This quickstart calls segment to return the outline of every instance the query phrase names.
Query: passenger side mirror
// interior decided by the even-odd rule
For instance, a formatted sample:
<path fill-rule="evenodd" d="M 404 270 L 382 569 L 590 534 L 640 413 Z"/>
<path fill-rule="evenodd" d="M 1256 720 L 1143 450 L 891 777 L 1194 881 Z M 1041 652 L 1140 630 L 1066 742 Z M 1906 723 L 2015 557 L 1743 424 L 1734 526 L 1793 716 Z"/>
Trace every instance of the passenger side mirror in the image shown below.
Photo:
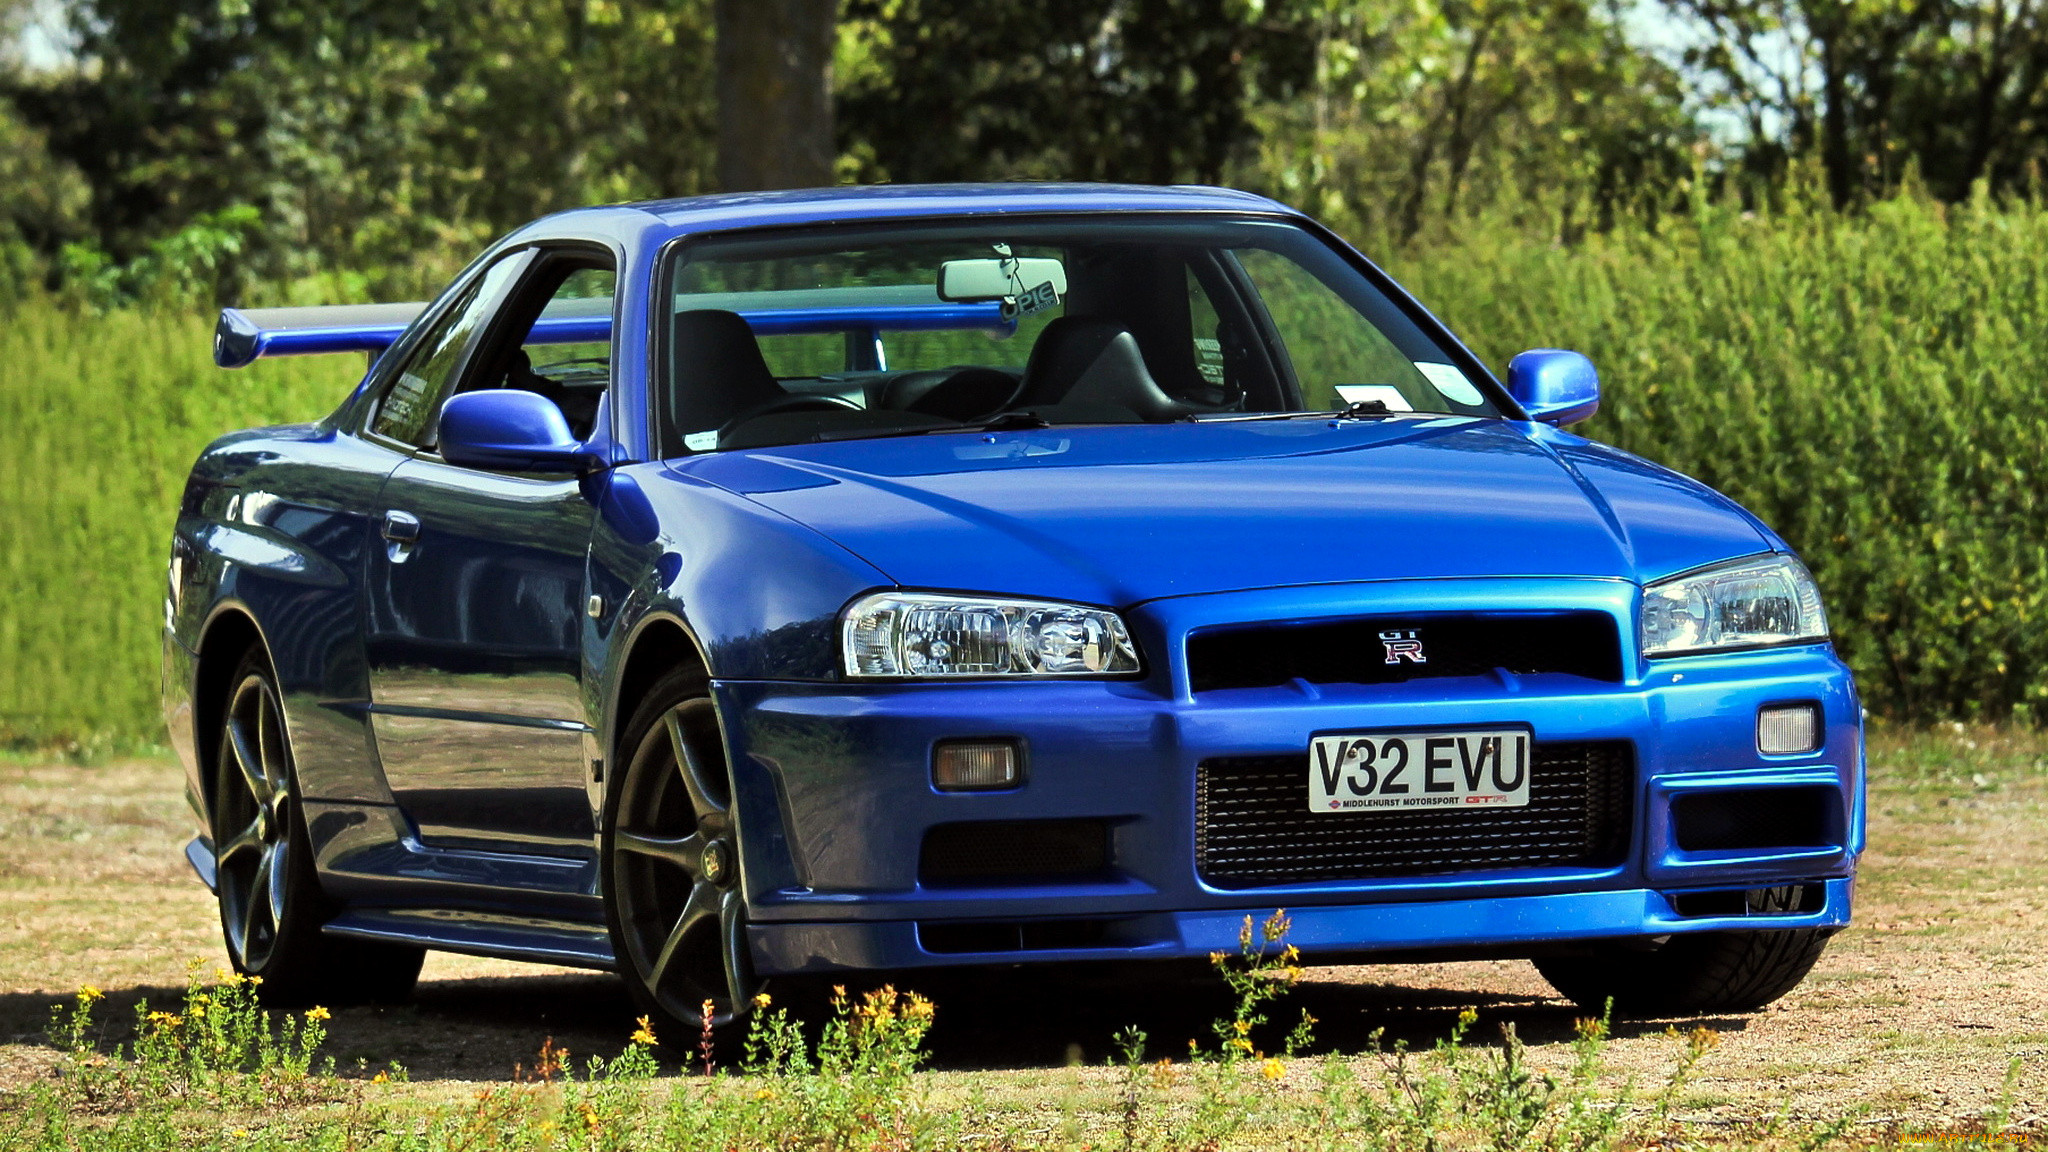
<path fill-rule="evenodd" d="M 438 452 L 450 464 L 483 470 L 585 473 L 603 465 L 602 458 L 572 436 L 564 415 L 555 403 L 536 393 L 513 389 L 485 389 L 452 395 L 443 405 L 440 418 Z"/>
<path fill-rule="evenodd" d="M 1532 420 L 1562 427 L 1586 419 L 1597 413 L 1599 405 L 1598 375 L 1591 361 L 1579 352 L 1555 349 L 1536 349 L 1520 353 L 1509 362 L 1507 384 L 1509 392 Z"/>

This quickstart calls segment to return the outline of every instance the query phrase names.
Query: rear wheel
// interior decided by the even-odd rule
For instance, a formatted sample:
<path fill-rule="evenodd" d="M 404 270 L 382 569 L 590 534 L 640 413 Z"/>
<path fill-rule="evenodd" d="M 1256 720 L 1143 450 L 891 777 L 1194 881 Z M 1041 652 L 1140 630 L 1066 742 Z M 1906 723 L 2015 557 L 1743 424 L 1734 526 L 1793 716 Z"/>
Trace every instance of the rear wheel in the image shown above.
<path fill-rule="evenodd" d="M 316 878 L 310 844 L 299 803 L 290 745 L 275 680 L 260 646 L 244 655 L 232 678 L 217 751 L 211 818 L 216 864 L 216 888 L 226 949 L 237 972 L 261 979 L 259 994 L 270 1005 L 398 1001 L 410 994 L 425 955 L 422 949 L 324 937 L 319 929 L 328 909 Z"/>
<path fill-rule="evenodd" d="M 1538 958 L 1534 964 L 1547 981 L 1566 997 L 1590 1011 L 1603 1011 L 1611 998 L 1614 1014 L 1626 1017 L 1705 1014 L 1756 1010 L 1784 996 L 1802 981 L 1820 957 L 1830 932 L 1814 928 L 1764 931 L 1695 933 L 1675 936 L 1659 949 L 1648 952 L 1618 946 L 1604 947 L 1590 956 Z M 1751 890 L 1746 896 L 1750 911 L 1762 914 L 1798 911 L 1802 888 L 1795 886 Z"/>
<path fill-rule="evenodd" d="M 733 797 L 718 718 L 704 677 L 679 669 L 656 683 L 627 726 L 620 747 L 629 756 L 608 797 L 602 851 L 607 916 L 619 971 L 638 1005 L 665 1025 L 664 1039 L 684 1044 L 704 1027 L 707 1002 L 713 1029 L 728 1030 L 744 1019 L 759 988 L 746 942 L 746 910 L 740 879 Z"/>

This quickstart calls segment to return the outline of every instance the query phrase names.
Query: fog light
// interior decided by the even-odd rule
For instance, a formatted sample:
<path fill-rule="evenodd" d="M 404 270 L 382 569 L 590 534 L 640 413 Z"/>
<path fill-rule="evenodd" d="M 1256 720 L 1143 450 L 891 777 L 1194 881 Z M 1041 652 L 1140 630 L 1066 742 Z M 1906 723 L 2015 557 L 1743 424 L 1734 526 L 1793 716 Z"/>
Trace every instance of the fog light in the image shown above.
<path fill-rule="evenodd" d="M 1020 780 L 1018 751 L 1015 744 L 1007 741 L 951 741 L 938 743 L 934 749 L 933 782 L 938 789 L 948 791 L 989 790 L 1016 787 Z"/>
<path fill-rule="evenodd" d="M 1820 710 L 1816 704 L 1766 706 L 1759 710 L 1757 725 L 1757 745 L 1760 752 L 1767 755 L 1805 754 L 1817 750 L 1821 744 Z"/>

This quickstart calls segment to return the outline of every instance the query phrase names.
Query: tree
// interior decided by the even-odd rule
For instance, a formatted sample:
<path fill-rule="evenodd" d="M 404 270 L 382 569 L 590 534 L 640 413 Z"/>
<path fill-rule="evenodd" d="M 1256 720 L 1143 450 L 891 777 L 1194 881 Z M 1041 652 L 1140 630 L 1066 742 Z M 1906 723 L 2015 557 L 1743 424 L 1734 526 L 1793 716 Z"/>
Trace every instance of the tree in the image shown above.
<path fill-rule="evenodd" d="M 725 191 L 821 186 L 832 184 L 836 158 L 832 100 L 832 64 L 837 18 L 837 0 L 716 0 L 717 183 Z"/>
<path fill-rule="evenodd" d="M 1689 63 L 1713 83 L 1713 96 L 1747 125 L 1746 158 L 1751 169 L 1775 174 L 1791 156 L 1817 157 L 1834 201 L 1842 206 L 1893 187 L 1914 166 L 1934 192 L 1948 199 L 1961 199 L 1980 179 L 1998 190 L 2024 186 L 2048 154 L 2048 19 L 2039 0 L 1666 0 L 1669 8 L 1698 27 L 1703 41 L 1689 53 Z"/>
<path fill-rule="evenodd" d="M 1308 78 L 1313 62 L 1307 26 L 1294 15 L 1300 0 L 991 0 L 966 6 L 954 0 L 848 0 L 846 38 L 860 71 L 846 79 L 841 140 L 860 163 L 862 178 L 907 181 L 1023 178 L 1218 183 L 1257 146 L 1249 111 L 1261 99 L 1287 97 Z"/>

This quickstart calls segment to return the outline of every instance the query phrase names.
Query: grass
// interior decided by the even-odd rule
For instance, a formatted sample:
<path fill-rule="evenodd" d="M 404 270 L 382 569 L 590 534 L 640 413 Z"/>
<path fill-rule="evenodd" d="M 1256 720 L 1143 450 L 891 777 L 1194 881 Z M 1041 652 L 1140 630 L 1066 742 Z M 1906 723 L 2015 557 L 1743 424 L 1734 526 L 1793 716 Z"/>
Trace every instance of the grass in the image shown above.
<path fill-rule="evenodd" d="M 1247 918 L 1240 956 L 1214 959 L 1235 994 L 1235 1012 L 1214 1024 L 1215 1045 L 1192 1043 L 1181 1057 L 1150 1058 L 1142 1031 L 1125 1029 L 1104 1095 L 1068 1096 L 1056 1121 L 979 1096 L 950 1101 L 920 1068 L 935 1007 L 925 998 L 886 987 L 855 996 L 837 988 L 823 1023 L 809 1030 L 763 998 L 738 1061 L 725 1067 L 708 1033 L 691 1059 L 696 1075 L 663 1078 L 645 1017 L 616 1056 L 576 1058 L 550 1041 L 511 1084 L 487 1087 L 458 1102 L 439 1102 L 407 1094 L 403 1068 L 341 1070 L 321 1053 L 330 1011 L 270 1012 L 260 1007 L 252 982 L 222 972 L 216 985 L 191 980 L 176 1008 L 135 1005 L 133 1040 L 108 1042 L 96 1011 L 105 994 L 89 986 L 53 1013 L 49 1036 L 60 1053 L 51 1082 L 33 1084 L 8 1101 L 16 1122 L 0 1126 L 0 1149 L 153 1149 L 175 1143 L 249 1148 L 456 1150 L 476 1147 L 542 1149 L 1094 1149 L 1212 1150 L 1227 1147 L 1429 1152 L 1453 1148 L 1595 1152 L 1668 1143 L 1683 1136 L 1676 1110 L 1695 1099 L 1688 1085 L 1719 1037 L 1705 1026 L 1674 1032 L 1669 1069 L 1648 1091 L 1612 1075 L 1603 1058 L 1610 1034 L 1604 1020 L 1579 1020 L 1562 1070 L 1539 1067 L 1511 1024 L 1491 1047 L 1467 1042 L 1478 1013 L 1466 1009 L 1446 1036 L 1422 1051 L 1376 1036 L 1367 1054 L 1304 1062 L 1313 1019 L 1303 1014 L 1273 1055 L 1257 1046 L 1268 1006 L 1301 977 L 1294 950 L 1284 946 L 1285 918 L 1278 913 L 1256 932 Z M 1774 1118 L 1744 1133 L 1749 1143 L 1815 1150 L 1837 1140 L 1850 1124 L 1847 1115 L 1819 1126 Z M 2003 1111 L 1987 1116 L 1987 1131 L 2005 1127 Z"/>
<path fill-rule="evenodd" d="M 856 985 L 837 1007 L 773 1003 L 755 1052 L 716 1049 L 710 1078 L 690 1036 L 661 1051 L 634 1041 L 633 1012 L 610 978 L 435 955 L 413 1006 L 277 1016 L 261 1026 L 249 990 L 215 975 L 195 982 L 188 958 L 220 954 L 211 902 L 176 855 L 185 830 L 174 767 L 155 760 L 95 766 L 0 764 L 0 1150 L 76 1148 L 555 1149 L 753 1148 L 1114 1149 L 1396 1149 L 1804 1146 L 1846 1122 L 1836 1143 L 1863 1146 L 1926 1131 L 2048 1131 L 2048 914 L 2048 733 L 1977 725 L 1873 732 L 1872 849 L 1860 876 L 1857 925 L 1834 941 L 1812 978 L 1777 1007 L 1754 1015 L 1585 1029 L 1521 962 L 1302 970 L 1271 946 L 1229 959 L 1218 991 L 1010 973 L 978 983 L 919 976 L 911 986 L 933 997 L 929 1016 L 905 993 Z M 1305 1010 L 1315 1017 L 1311 1042 L 1288 1043 Z M 1577 1069 L 1593 1048 L 1590 1083 Z M 1618 1122 L 1611 1139 L 1588 1125 Z"/>

